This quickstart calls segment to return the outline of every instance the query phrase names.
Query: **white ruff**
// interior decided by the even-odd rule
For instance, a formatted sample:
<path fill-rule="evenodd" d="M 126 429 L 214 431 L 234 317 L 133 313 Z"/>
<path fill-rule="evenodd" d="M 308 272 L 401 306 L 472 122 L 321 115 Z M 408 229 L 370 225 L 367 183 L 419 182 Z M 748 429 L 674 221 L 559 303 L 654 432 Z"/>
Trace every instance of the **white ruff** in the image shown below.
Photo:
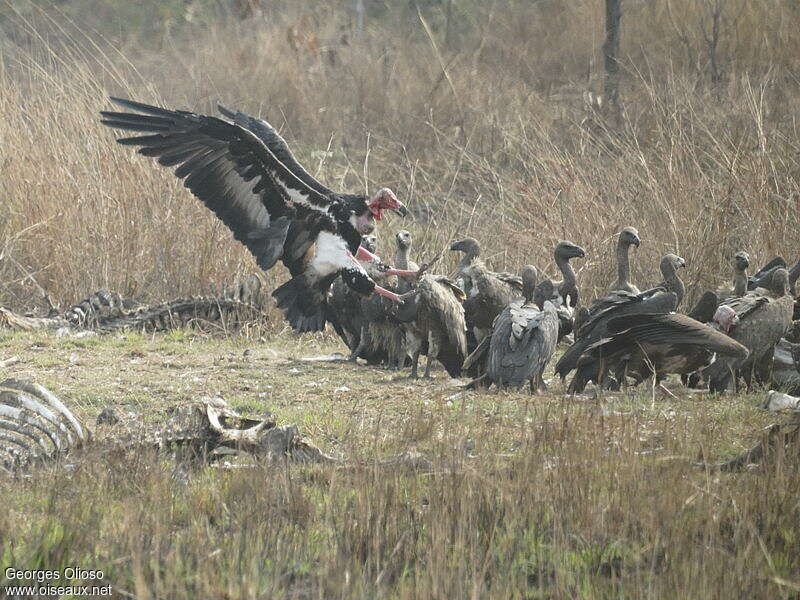
<path fill-rule="evenodd" d="M 351 257 L 346 242 L 340 236 L 323 231 L 317 236 L 315 255 L 310 264 L 311 267 L 322 277 L 326 276 L 345 268 L 352 268 L 356 265 L 363 273 L 363 269 L 358 262 Z"/>

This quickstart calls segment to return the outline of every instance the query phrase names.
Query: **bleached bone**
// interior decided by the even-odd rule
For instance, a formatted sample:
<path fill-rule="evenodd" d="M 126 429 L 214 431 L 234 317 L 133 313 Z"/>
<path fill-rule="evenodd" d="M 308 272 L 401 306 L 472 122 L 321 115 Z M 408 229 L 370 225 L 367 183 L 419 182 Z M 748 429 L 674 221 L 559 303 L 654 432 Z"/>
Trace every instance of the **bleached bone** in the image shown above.
<path fill-rule="evenodd" d="M 762 404 L 762 408 L 772 412 L 789 411 L 800 411 L 800 397 L 796 397 L 783 393 L 772 390 L 767 392 L 765 403 Z"/>

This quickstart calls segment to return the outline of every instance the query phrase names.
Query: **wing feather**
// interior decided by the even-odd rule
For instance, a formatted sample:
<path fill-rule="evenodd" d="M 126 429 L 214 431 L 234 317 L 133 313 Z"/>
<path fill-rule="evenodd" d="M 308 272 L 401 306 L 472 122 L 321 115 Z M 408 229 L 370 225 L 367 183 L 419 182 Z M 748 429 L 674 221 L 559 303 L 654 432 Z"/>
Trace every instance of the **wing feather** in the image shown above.
<path fill-rule="evenodd" d="M 266 142 L 249 128 L 217 118 L 184 111 L 175 111 L 112 97 L 113 102 L 138 113 L 103 111 L 101 123 L 112 128 L 149 134 L 139 136 L 119 138 L 119 143 L 139 147 L 138 153 L 156 158 L 161 165 L 174 168 L 175 176 L 184 180 L 184 185 L 224 222 L 236 239 L 245 245 L 255 257 L 262 268 L 269 269 L 282 256 L 290 223 L 297 234 L 308 228 L 310 213 L 317 213 L 311 222 L 317 234 L 322 228 L 336 232 L 335 220 L 327 213 L 334 201 L 334 193 L 309 176 L 296 161 L 277 132 Z M 293 258 L 304 254 L 313 242 L 309 235 L 305 243 L 293 247 Z M 279 158 L 287 160 L 288 166 Z"/>

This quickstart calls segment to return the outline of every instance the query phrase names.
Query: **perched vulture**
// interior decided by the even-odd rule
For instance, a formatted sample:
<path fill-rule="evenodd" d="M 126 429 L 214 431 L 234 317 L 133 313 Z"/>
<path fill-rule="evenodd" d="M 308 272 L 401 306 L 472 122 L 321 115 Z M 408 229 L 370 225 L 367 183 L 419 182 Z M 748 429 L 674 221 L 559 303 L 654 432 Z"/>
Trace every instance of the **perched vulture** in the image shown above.
<path fill-rule="evenodd" d="M 712 322 L 717 310 L 719 303 L 719 299 L 715 291 L 707 290 L 700 298 L 693 307 L 687 314 L 688 317 L 705 324 Z M 690 374 L 682 374 L 681 379 L 684 385 L 694 388 L 703 387 L 702 382 L 702 371 L 696 371 Z"/>
<path fill-rule="evenodd" d="M 574 312 L 579 303 L 579 294 L 575 272 L 569 261 L 573 258 L 585 258 L 585 250 L 569 241 L 559 241 L 554 250 L 554 260 L 563 277 L 562 281 L 554 283 L 554 293 L 551 301 L 556 308 L 559 319 L 559 327 L 558 340 L 560 341 L 572 332 L 574 327 Z"/>
<path fill-rule="evenodd" d="M 551 303 L 554 287 L 550 280 L 545 280 L 537 285 L 537 272 L 533 266 L 527 265 L 523 271 L 523 297 L 513 300 L 495 320 L 490 341 L 484 340 L 479 348 L 464 363 L 467 370 L 471 359 L 475 360 L 476 353 L 487 352 L 486 373 L 469 385 L 473 388 L 479 382 L 505 387 L 519 388 L 529 381 L 531 394 L 546 388 L 542 376 L 544 370 L 551 359 L 556 349 L 559 324 L 555 306 Z"/>
<path fill-rule="evenodd" d="M 467 326 L 475 336 L 476 343 L 480 343 L 490 332 L 494 319 L 516 297 L 522 292 L 522 280 L 517 276 L 506 273 L 498 273 L 488 270 L 480 258 L 480 247 L 476 239 L 468 237 L 451 243 L 450 250 L 465 253 L 459 264 L 457 278 L 465 292 L 467 298 L 464 304 Z"/>
<path fill-rule="evenodd" d="M 598 377 L 598 385 L 602 386 L 605 374 L 609 369 L 613 369 L 622 385 L 626 385 L 627 377 L 632 377 L 636 385 L 654 375 L 658 384 L 669 373 L 689 375 L 710 365 L 718 355 L 728 357 L 733 360 L 742 361 L 747 358 L 748 349 L 725 334 L 687 316 L 673 313 L 667 314 L 644 313 L 610 319 L 607 326 L 607 337 L 591 345 L 586 354 L 593 359 L 600 361 L 600 373 Z"/>
<path fill-rule="evenodd" d="M 363 312 L 361 308 L 361 297 L 358 293 L 345 283 L 341 277 L 337 277 L 332 284 L 328 304 L 328 318 L 337 333 L 347 345 L 350 351 L 350 360 L 354 361 L 358 358 L 363 358 L 371 364 L 377 364 L 386 359 L 385 353 L 381 354 L 368 353 L 366 348 L 360 344 L 362 329 L 364 325 Z M 361 246 L 371 253 L 375 253 L 377 249 L 377 237 L 373 235 L 364 235 L 362 239 Z M 365 270 L 369 273 L 373 270 L 375 264 L 370 261 L 360 261 Z"/>
<path fill-rule="evenodd" d="M 735 386 L 737 378 L 742 377 L 749 386 L 753 379 L 762 385 L 769 382 L 775 346 L 781 339 L 791 325 L 794 299 L 789 293 L 788 270 L 779 267 L 771 273 L 768 290 L 758 289 L 748 293 L 740 298 L 731 298 L 720 305 L 714 318 L 717 327 L 745 346 L 749 351 L 749 356 L 743 361 L 730 359 L 718 360 L 704 371 L 709 380 L 709 391 L 716 393 L 724 392 L 733 377 Z"/>
<path fill-rule="evenodd" d="M 555 365 L 555 371 L 563 380 L 572 371 L 578 369 L 568 387 L 569 393 L 580 393 L 590 381 L 596 382 L 599 374 L 599 362 L 595 360 L 582 360 L 579 370 L 579 360 L 590 347 L 608 335 L 608 322 L 615 317 L 645 313 L 673 313 L 677 305 L 677 295 L 673 292 L 668 292 L 661 286 L 637 294 L 621 291 L 615 292 L 595 301 L 586 315 L 581 318 L 582 323 L 575 333 L 575 342 L 568 348 Z"/>
<path fill-rule="evenodd" d="M 674 254 L 667 254 L 662 259 L 660 263 L 660 270 L 664 280 L 658 285 L 667 291 L 675 293 L 677 298 L 677 305 L 679 307 L 685 294 L 685 285 L 678 275 L 678 268 L 685 268 L 685 260 Z"/>
<path fill-rule="evenodd" d="M 298 332 L 323 330 L 328 319 L 327 296 L 331 283 L 340 274 L 346 283 L 361 295 L 380 294 L 396 302 L 401 301 L 397 294 L 376 285 L 356 258 L 375 260 L 373 255 L 360 246 L 362 235 L 371 233 L 386 209 L 406 215 L 406 209 L 389 189 L 383 188 L 372 197 L 334 192 L 319 182 L 297 162 L 283 139 L 268 122 L 219 106 L 225 119 L 182 111 L 174 111 L 112 97 L 114 102 L 137 113 L 103 111 L 101 123 L 113 128 L 136 132 L 136 136 L 117 139 L 120 144 L 139 147 L 139 154 L 158 158 L 159 165 L 176 168 L 174 173 L 232 232 L 235 238 L 249 249 L 262 269 L 269 270 L 281 258 L 293 277 L 272 292 L 290 325 Z M 386 274 L 412 277 L 411 273 L 389 269 Z"/>
<path fill-rule="evenodd" d="M 386 354 L 390 368 L 400 369 L 405 366 L 408 354 L 407 347 L 407 323 L 415 319 L 418 301 L 416 296 L 405 301 L 402 306 L 397 307 L 381 296 L 374 295 L 360 301 L 364 318 L 364 335 L 362 335 L 363 345 L 370 354 L 377 353 Z M 410 260 L 409 255 L 413 240 L 411 233 L 402 229 L 395 236 L 396 247 L 395 264 L 398 269 L 418 271 L 418 266 Z M 410 292 L 411 286 L 401 279 L 392 276 L 391 281 L 386 281 L 385 287 L 397 293 Z M 379 282 L 384 279 L 374 278 Z"/>
<path fill-rule="evenodd" d="M 718 290 L 718 296 L 720 301 L 733 297 L 741 297 L 747 292 L 748 284 L 747 268 L 749 267 L 749 256 L 747 252 L 743 251 L 739 251 L 734 255 L 732 263 L 733 265 L 733 271 L 732 288 L 728 289 L 722 289 Z"/>
<path fill-rule="evenodd" d="M 609 287 L 609 293 L 620 290 L 636 294 L 638 294 L 640 290 L 630 282 L 630 259 L 629 254 L 631 246 L 639 247 L 641 242 L 637 230 L 632 227 L 624 227 L 619 235 L 616 250 L 616 254 L 618 274 L 617 280 Z"/>
<path fill-rule="evenodd" d="M 416 316 L 408 325 L 408 345 L 413 357 L 411 378 L 417 379 L 419 356 L 427 342 L 427 361 L 424 377 L 430 377 L 431 362 L 435 359 L 442 363 L 451 378 L 460 376 L 462 365 L 466 356 L 466 325 L 462 303 L 465 297 L 463 290 L 447 277 L 427 274 L 420 278 L 416 292 Z"/>

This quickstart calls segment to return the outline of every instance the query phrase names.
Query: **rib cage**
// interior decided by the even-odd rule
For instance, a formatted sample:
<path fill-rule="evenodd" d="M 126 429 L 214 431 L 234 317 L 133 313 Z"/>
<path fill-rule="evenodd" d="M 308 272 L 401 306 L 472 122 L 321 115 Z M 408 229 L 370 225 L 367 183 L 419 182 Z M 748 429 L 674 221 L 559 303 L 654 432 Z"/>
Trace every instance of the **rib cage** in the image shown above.
<path fill-rule="evenodd" d="M 40 463 L 51 461 L 90 444 L 110 452 L 150 448 L 160 451 L 180 450 L 183 457 L 209 457 L 215 450 L 224 448 L 259 456 L 271 460 L 284 458 L 296 462 L 337 462 L 299 434 L 298 427 L 291 425 L 278 427 L 273 418 L 253 419 L 241 416 L 219 398 L 206 399 L 173 407 L 166 422 L 159 427 L 152 427 L 137 414 L 123 420 L 117 419 L 115 424 L 95 437 L 55 395 L 41 385 L 7 378 L 0 385 L 0 474 L 17 475 Z"/>
<path fill-rule="evenodd" d="M 115 292 L 100 290 L 66 310 L 62 316 L 38 318 L 19 315 L 0 307 L 0 326 L 16 330 L 55 329 L 64 327 L 95 330 L 100 333 L 107 333 L 130 330 L 147 332 L 164 331 L 182 327 L 239 329 L 247 324 L 259 322 L 265 318 L 261 290 L 261 280 L 255 275 L 251 275 L 244 281 L 216 296 L 199 296 L 177 299 L 153 306 L 146 306 L 125 298 Z"/>
<path fill-rule="evenodd" d="M 0 383 L 0 469 L 9 472 L 15 472 L 41 460 L 53 459 L 83 445 L 90 437 L 89 432 L 57 397 L 41 385 L 12 379 L 8 379 Z"/>

